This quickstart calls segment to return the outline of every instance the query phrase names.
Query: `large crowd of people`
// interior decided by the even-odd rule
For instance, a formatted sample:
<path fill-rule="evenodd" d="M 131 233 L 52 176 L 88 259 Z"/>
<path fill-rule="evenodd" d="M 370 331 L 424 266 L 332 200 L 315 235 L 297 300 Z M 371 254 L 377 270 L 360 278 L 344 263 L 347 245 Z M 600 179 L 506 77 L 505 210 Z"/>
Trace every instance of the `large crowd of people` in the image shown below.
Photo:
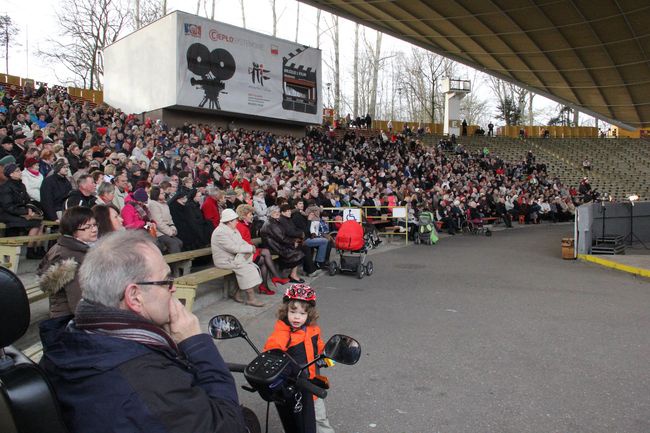
<path fill-rule="evenodd" d="M 432 212 L 445 230 L 454 235 L 465 219 L 496 217 L 509 226 L 513 220 L 537 224 L 540 220 L 563 221 L 574 217 L 577 192 L 547 174 L 545 165 L 536 163 L 533 152 L 520 161 L 504 161 L 486 148 L 472 155 L 459 142 L 442 140 L 436 147 L 424 147 L 415 133 L 360 134 L 358 129 L 346 130 L 341 136 L 328 128 L 310 127 L 301 138 L 258 130 L 232 129 L 187 123 L 177 128 L 111 108 L 73 100 L 60 88 L 35 92 L 28 99 L 5 88 L 0 108 L 0 220 L 7 226 L 7 234 L 22 232 L 41 233 L 43 219 L 61 221 L 65 210 L 80 207 L 93 208 L 99 237 L 117 229 L 148 231 L 164 254 L 216 245 L 213 232 L 234 234 L 219 228 L 225 209 L 251 215 L 248 227 L 253 237 L 262 236 L 263 246 L 281 258 L 280 267 L 289 270 L 289 280 L 302 281 L 297 271 L 301 266 L 307 275 L 326 265 L 331 245 L 327 225 L 314 232 L 312 222 L 334 217 L 331 208 L 363 206 L 371 219 L 386 213 L 394 206 L 408 205 L 410 222 L 415 222 L 420 211 Z M 35 244 L 28 249 L 29 258 L 42 258 L 46 251 Z M 280 273 L 271 267 L 270 277 L 281 278 Z M 267 256 L 255 254 L 258 265 Z M 580 194 L 590 193 L 583 182 Z M 269 289 L 265 276 L 261 291 Z M 229 213 L 231 230 L 237 226 Z"/>

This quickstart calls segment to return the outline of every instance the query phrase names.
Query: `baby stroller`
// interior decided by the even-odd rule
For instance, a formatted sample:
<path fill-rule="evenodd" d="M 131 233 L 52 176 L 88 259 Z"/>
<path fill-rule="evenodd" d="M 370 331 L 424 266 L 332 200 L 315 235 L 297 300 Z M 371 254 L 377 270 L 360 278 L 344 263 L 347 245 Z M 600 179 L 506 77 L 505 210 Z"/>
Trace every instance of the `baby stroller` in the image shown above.
<path fill-rule="evenodd" d="M 418 217 L 417 226 L 417 231 L 414 237 L 414 242 L 417 244 L 433 245 L 438 242 L 438 238 L 435 227 L 434 215 L 430 212 L 426 211 L 420 213 Z"/>
<path fill-rule="evenodd" d="M 472 218 L 469 208 L 466 213 L 467 217 L 465 221 L 463 221 L 460 227 L 462 232 L 475 235 L 484 235 L 489 238 L 492 234 L 492 231 L 487 227 L 482 217 L 476 217 Z"/>
<path fill-rule="evenodd" d="M 366 275 L 371 276 L 374 270 L 372 261 L 366 260 L 367 254 L 367 249 L 365 245 L 363 226 L 352 219 L 341 224 L 335 239 L 335 245 L 340 257 L 340 265 L 335 261 L 330 261 L 328 267 L 329 275 L 332 276 L 339 272 L 351 272 L 356 274 L 357 278 L 361 279 Z"/>

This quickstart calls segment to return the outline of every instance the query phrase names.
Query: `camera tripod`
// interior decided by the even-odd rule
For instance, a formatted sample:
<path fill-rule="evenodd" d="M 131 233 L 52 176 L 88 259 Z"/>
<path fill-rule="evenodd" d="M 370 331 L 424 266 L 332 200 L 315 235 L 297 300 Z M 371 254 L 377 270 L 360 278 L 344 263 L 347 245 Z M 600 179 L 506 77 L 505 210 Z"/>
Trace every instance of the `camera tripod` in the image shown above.
<path fill-rule="evenodd" d="M 630 231 L 628 235 L 622 240 L 628 243 L 631 247 L 636 241 L 642 245 L 644 249 L 650 249 L 646 245 L 634 232 L 634 206 L 635 208 L 634 202 L 630 201 L 630 218 L 629 216 L 630 223 Z"/>

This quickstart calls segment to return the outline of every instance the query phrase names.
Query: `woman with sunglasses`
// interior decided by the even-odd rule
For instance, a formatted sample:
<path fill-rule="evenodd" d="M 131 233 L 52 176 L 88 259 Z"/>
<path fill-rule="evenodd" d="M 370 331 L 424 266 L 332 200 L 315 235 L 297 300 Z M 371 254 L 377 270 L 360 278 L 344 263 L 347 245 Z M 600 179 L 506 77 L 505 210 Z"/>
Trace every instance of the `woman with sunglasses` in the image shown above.
<path fill-rule="evenodd" d="M 81 290 L 78 279 L 78 271 L 90 246 L 97 240 L 98 232 L 97 224 L 92 209 L 77 206 L 67 209 L 63 214 L 60 221 L 60 231 L 61 235 L 54 246 L 50 249 L 39 265 L 37 272 L 41 288 L 49 297 L 49 305 L 50 317 L 54 318 L 74 314 L 77 305 L 81 298 Z"/>

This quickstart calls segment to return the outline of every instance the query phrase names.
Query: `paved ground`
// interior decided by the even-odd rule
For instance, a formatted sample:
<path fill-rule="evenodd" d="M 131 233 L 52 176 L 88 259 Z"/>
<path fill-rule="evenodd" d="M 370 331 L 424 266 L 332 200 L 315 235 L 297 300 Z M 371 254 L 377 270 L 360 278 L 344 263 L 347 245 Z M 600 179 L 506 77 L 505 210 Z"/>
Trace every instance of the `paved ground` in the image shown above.
<path fill-rule="evenodd" d="M 333 388 L 327 401 L 331 421 L 339 432 L 547 433 L 551 432 L 600 433 L 650 433 L 650 376 L 647 369 L 650 356 L 650 284 L 647 280 L 582 262 L 561 260 L 560 238 L 572 235 L 572 225 L 541 226 L 497 232 L 491 238 L 464 236 L 443 239 L 436 247 L 414 246 L 372 255 L 376 274 L 361 281 L 352 276 L 320 277 L 314 281 L 319 297 L 320 322 L 325 334 L 342 333 L 356 337 L 363 346 L 363 359 L 355 366 L 337 365 L 328 372 Z M 260 314 L 229 302 L 217 304 L 213 314 L 231 312 L 242 316 L 253 340 L 261 346 L 273 325 L 273 305 Z M 227 360 L 245 362 L 253 358 L 253 352 L 242 339 L 219 342 L 219 347 Z M 241 398 L 262 416 L 264 407 L 257 396 L 240 391 Z M 279 431 L 277 417 L 272 412 L 270 431 Z"/>

